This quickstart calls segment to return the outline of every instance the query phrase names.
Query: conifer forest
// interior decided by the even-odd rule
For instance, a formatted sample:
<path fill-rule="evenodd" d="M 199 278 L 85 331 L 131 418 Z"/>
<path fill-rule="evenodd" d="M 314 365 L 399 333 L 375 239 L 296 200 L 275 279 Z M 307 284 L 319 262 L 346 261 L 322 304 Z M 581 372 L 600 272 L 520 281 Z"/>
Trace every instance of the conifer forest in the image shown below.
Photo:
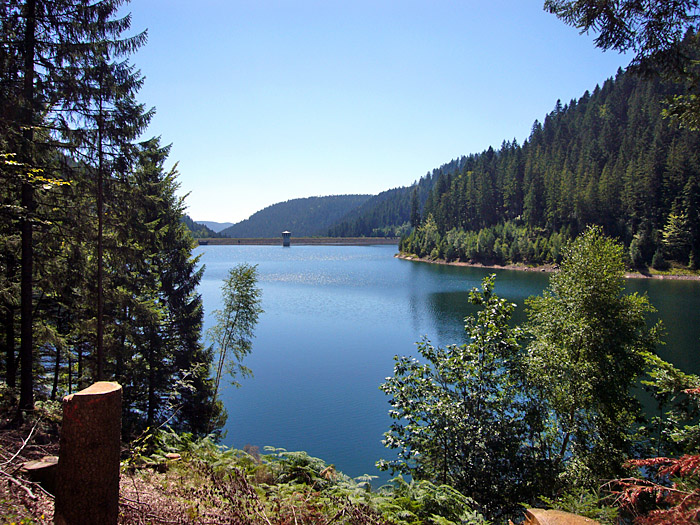
<path fill-rule="evenodd" d="M 191 252 L 194 241 L 181 220 L 185 203 L 177 194 L 177 170 L 165 168 L 169 147 L 156 138 L 144 140 L 141 136 L 154 112 L 137 98 L 143 79 L 129 57 L 146 42 L 146 33 L 130 32 L 130 17 L 119 14 L 123 0 L 98 2 L 29 0 L 1 2 L 2 44 L 0 51 L 0 178 L 1 208 L 0 237 L 3 376 L 8 386 L 19 388 L 21 408 L 32 408 L 37 391 L 53 399 L 78 390 L 97 380 L 115 380 L 124 386 L 124 430 L 126 435 L 169 419 L 174 427 L 203 434 L 206 423 L 200 415 L 212 406 L 211 352 L 201 344 L 202 304 L 196 288 L 201 276 Z"/>

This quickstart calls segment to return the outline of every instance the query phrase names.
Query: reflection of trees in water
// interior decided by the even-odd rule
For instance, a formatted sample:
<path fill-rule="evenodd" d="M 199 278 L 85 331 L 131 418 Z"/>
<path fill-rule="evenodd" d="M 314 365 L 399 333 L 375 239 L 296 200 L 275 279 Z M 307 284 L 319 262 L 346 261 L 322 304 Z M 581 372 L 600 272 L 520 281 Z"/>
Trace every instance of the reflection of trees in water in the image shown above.
<path fill-rule="evenodd" d="M 409 306 L 414 333 L 432 335 L 435 344 L 464 343 L 463 318 L 476 312 L 474 307 L 468 304 L 468 291 L 479 284 L 481 279 L 494 270 L 407 262 L 411 264 Z M 665 327 L 664 344 L 658 349 L 659 355 L 687 373 L 700 374 L 700 289 L 700 282 L 641 279 L 631 279 L 626 282 L 626 293 L 647 293 L 652 304 L 659 312 L 651 320 L 662 319 Z M 518 304 L 511 321 L 512 325 L 526 322 L 524 303 L 526 298 L 540 293 L 547 286 L 549 275 L 538 272 L 526 272 L 497 270 L 495 293 Z"/>
<path fill-rule="evenodd" d="M 458 291 L 435 293 L 427 295 L 426 300 L 427 306 L 426 310 L 430 315 L 435 327 L 436 341 L 433 341 L 443 346 L 447 344 L 461 344 L 465 342 L 464 322 L 464 318 L 469 315 L 475 315 L 477 310 L 475 306 L 468 303 L 468 290 L 463 291 Z"/>
<path fill-rule="evenodd" d="M 429 335 L 436 343 L 443 344 L 464 343 L 464 317 L 476 310 L 468 302 L 468 293 L 471 288 L 478 286 L 486 272 L 480 269 L 411 262 L 405 262 L 411 265 L 410 277 L 408 281 L 409 293 L 409 307 L 413 332 L 420 336 Z"/>
<path fill-rule="evenodd" d="M 431 321 L 434 325 L 438 340 L 441 345 L 450 344 L 460 344 L 465 342 L 464 327 L 464 317 L 477 315 L 478 307 L 468 303 L 469 290 L 433 293 L 427 295 L 425 311 L 431 316 Z M 520 298 L 513 300 L 505 295 L 505 298 L 517 305 L 510 322 L 510 326 L 522 325 L 526 320 L 524 304 L 524 299 Z"/>
<path fill-rule="evenodd" d="M 647 294 L 651 303 L 659 311 L 651 317 L 653 321 L 661 319 L 664 325 L 664 332 L 661 338 L 664 344 L 658 348 L 658 355 L 686 373 L 700 374 L 700 282 L 693 281 L 643 279 L 629 279 L 626 284 L 626 290 L 631 293 Z"/>
<path fill-rule="evenodd" d="M 463 267 L 413 262 L 405 262 L 411 265 L 409 288 L 409 305 L 413 330 L 421 335 L 426 333 L 433 334 L 434 343 L 445 344 L 460 343 L 464 342 L 464 317 L 475 314 L 476 308 L 468 303 L 468 292 L 475 287 L 479 287 L 483 278 L 491 273 L 496 273 L 495 293 L 517 304 L 511 323 L 520 325 L 525 321 L 524 302 L 527 297 L 539 294 L 548 284 L 549 274 L 538 272 L 524 272 L 471 267 Z"/>

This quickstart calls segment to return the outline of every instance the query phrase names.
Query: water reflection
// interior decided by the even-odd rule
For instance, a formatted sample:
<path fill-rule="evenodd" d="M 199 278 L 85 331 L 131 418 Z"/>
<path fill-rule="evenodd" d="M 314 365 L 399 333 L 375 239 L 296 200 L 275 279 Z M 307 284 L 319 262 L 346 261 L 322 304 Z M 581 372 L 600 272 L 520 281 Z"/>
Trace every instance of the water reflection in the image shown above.
<path fill-rule="evenodd" d="M 468 304 L 468 288 L 481 285 L 481 279 L 489 273 L 496 273 L 495 293 L 517 304 L 512 320 L 512 324 L 523 324 L 526 320 L 525 300 L 529 297 L 539 295 L 548 286 L 550 274 L 542 272 L 522 272 L 454 267 L 450 270 L 445 270 L 445 266 L 422 264 L 419 272 L 431 272 L 436 279 L 461 277 L 461 290 L 434 292 L 421 296 L 417 294 L 415 300 L 424 299 L 427 306 L 421 310 L 431 315 L 434 328 L 442 344 L 462 342 L 464 338 L 461 329 L 462 320 L 466 315 L 475 315 L 476 309 Z M 657 312 L 650 316 L 649 324 L 661 320 L 664 326 L 663 343 L 657 350 L 660 356 L 686 372 L 700 374 L 700 281 L 665 279 L 625 279 L 625 293 L 636 293 L 647 296 Z"/>

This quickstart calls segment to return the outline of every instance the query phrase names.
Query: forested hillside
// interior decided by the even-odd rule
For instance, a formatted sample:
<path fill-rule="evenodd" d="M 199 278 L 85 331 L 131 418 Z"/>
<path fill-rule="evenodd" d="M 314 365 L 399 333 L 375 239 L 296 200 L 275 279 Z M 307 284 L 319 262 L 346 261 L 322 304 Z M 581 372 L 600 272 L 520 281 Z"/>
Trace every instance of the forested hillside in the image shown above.
<path fill-rule="evenodd" d="M 295 236 L 313 236 L 326 235 L 328 228 L 352 210 L 361 205 L 370 198 L 370 195 L 340 195 L 334 196 L 301 198 L 275 204 L 255 213 L 249 218 L 221 231 L 220 235 L 224 237 L 241 238 L 248 238 L 252 237 L 263 238 L 279 237 L 282 231 L 289 230 Z"/>
<path fill-rule="evenodd" d="M 700 134 L 680 129 L 673 121 L 662 117 L 662 100 L 675 93 L 676 86 L 656 80 L 644 80 L 619 70 L 617 76 L 567 104 L 559 102 L 542 123 L 535 121 L 528 139 L 521 145 L 515 141 L 503 143 L 498 150 L 491 149 L 459 159 L 459 171 L 442 171 L 421 212 L 422 223 L 401 245 L 403 251 L 426 257 L 491 262 L 554 262 L 560 259 L 562 245 L 590 224 L 601 225 L 606 233 L 624 242 L 630 264 L 640 268 L 650 264 L 662 269 L 669 259 L 683 265 L 697 266 L 700 253 L 700 188 L 697 183 L 700 170 Z"/>
<path fill-rule="evenodd" d="M 341 221 L 328 228 L 328 235 L 334 237 L 386 236 L 402 235 L 402 226 L 408 226 L 408 219 L 410 208 L 410 194 L 406 188 L 397 188 L 382 192 L 367 201 L 343 217 Z"/>
<path fill-rule="evenodd" d="M 338 222 L 329 228 L 328 235 L 342 237 L 377 236 L 400 236 L 410 231 L 412 211 L 418 210 L 423 207 L 434 184 L 441 172 L 455 172 L 458 168 L 458 161 L 451 161 L 440 168 L 428 173 L 416 183 L 409 187 L 396 188 L 382 192 L 372 197 L 359 207 L 351 211 Z"/>
<path fill-rule="evenodd" d="M 214 231 L 204 224 L 199 223 L 194 221 L 190 216 L 186 214 L 182 216 L 182 221 L 188 229 L 194 238 L 205 238 L 220 237 L 220 235 Z"/>

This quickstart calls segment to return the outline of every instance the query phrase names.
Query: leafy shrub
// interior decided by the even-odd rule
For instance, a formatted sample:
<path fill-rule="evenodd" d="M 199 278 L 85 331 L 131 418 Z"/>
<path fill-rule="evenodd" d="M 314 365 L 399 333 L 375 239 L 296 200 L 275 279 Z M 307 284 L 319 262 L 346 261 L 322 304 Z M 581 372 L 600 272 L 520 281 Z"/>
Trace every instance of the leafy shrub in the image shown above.
<path fill-rule="evenodd" d="M 539 497 L 549 507 L 593 519 L 604 525 L 617 523 L 618 515 L 618 509 L 612 506 L 605 505 L 599 494 L 589 490 L 583 490 L 579 491 L 567 491 L 555 499 L 550 499 L 546 497 Z"/>
<path fill-rule="evenodd" d="M 393 479 L 390 486 L 383 487 L 379 492 L 389 497 L 379 506 L 385 516 L 398 524 L 433 523 L 444 525 L 455 523 L 466 525 L 474 525 L 487 523 L 479 513 L 472 509 L 477 505 L 473 500 L 448 485 L 435 485 L 425 480 L 407 482 L 400 476 Z"/>

